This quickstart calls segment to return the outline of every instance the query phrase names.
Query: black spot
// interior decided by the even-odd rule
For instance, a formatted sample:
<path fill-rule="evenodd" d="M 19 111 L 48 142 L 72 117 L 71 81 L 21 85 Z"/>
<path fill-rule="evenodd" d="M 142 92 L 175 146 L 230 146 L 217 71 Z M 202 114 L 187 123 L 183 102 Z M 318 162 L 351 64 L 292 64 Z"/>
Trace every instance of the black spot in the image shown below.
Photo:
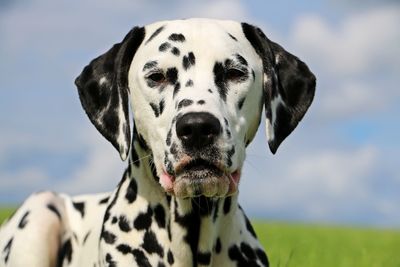
<path fill-rule="evenodd" d="M 101 236 L 102 240 L 103 238 L 104 240 L 107 244 L 114 244 L 116 240 L 116 236 L 110 232 L 105 230 L 103 230 Z"/>
<path fill-rule="evenodd" d="M 174 88 L 173 94 L 173 98 L 175 98 L 176 95 L 179 91 L 181 86 L 179 82 L 177 83 L 176 84 Z"/>
<path fill-rule="evenodd" d="M 225 215 L 229 213 L 231 208 L 231 197 L 229 196 L 227 197 L 226 197 L 224 202 L 223 209 Z"/>
<path fill-rule="evenodd" d="M 190 67 L 195 65 L 195 57 L 193 53 L 194 52 L 189 52 L 187 56 L 185 55 L 183 58 L 182 64 L 185 71 L 186 70 L 190 68 Z"/>
<path fill-rule="evenodd" d="M 85 203 L 83 202 L 72 202 L 74 208 L 80 213 L 82 218 L 84 217 L 85 213 Z"/>
<path fill-rule="evenodd" d="M 148 207 L 147 211 L 144 214 L 143 212 L 138 215 L 134 221 L 134 228 L 138 230 L 143 230 L 147 229 L 151 226 L 152 220 L 153 211 L 152 211 L 151 207 Z"/>
<path fill-rule="evenodd" d="M 249 259 L 250 259 L 254 260 L 256 257 L 254 250 L 246 243 L 244 242 L 242 242 L 240 246 L 240 248 L 243 254 Z"/>
<path fill-rule="evenodd" d="M 237 38 L 232 35 L 233 34 L 228 33 L 228 34 L 233 40 L 237 41 Z"/>
<path fill-rule="evenodd" d="M 197 104 L 202 105 L 206 104 L 205 103 L 205 101 L 204 100 L 201 100 L 197 101 Z"/>
<path fill-rule="evenodd" d="M 193 104 L 193 101 L 189 99 L 184 99 L 180 101 L 178 105 L 178 112 L 181 108 L 189 106 Z"/>
<path fill-rule="evenodd" d="M 241 98 L 238 102 L 238 106 L 239 110 L 241 110 L 243 106 L 244 102 L 246 98 L 247 97 L 245 97 Z"/>
<path fill-rule="evenodd" d="M 118 224 L 121 231 L 126 232 L 132 231 L 131 230 L 131 228 L 127 218 L 123 215 L 122 214 L 119 218 Z"/>
<path fill-rule="evenodd" d="M 232 156 L 234 155 L 235 151 L 235 147 L 233 146 L 231 150 L 227 151 L 227 162 L 228 166 L 232 166 Z M 230 132 L 229 135 L 230 137 Z"/>
<path fill-rule="evenodd" d="M 227 127 L 229 126 L 229 124 L 228 120 L 224 117 L 224 122 Z"/>
<path fill-rule="evenodd" d="M 62 246 L 59 251 L 58 254 L 58 262 L 57 266 L 63 266 L 64 261 L 67 260 L 68 265 L 70 262 L 71 264 L 72 256 L 72 244 L 70 239 L 68 239 Z"/>
<path fill-rule="evenodd" d="M 154 207 L 154 211 L 155 219 L 157 223 L 160 228 L 165 228 L 166 224 L 166 216 L 164 208 L 161 204 L 159 204 Z"/>
<path fill-rule="evenodd" d="M 231 138 L 231 132 L 227 129 L 226 128 L 226 133 L 228 138 Z M 228 162 L 230 160 L 228 157 Z M 231 165 L 231 164 L 230 163 L 230 165 Z"/>
<path fill-rule="evenodd" d="M 108 266 L 106 267 L 115 267 L 117 266 L 115 261 L 114 261 L 112 257 L 108 252 L 106 255 L 106 263 L 108 263 Z"/>
<path fill-rule="evenodd" d="M 164 43 L 159 46 L 159 50 L 160 52 L 164 52 L 171 47 L 171 44 L 167 42 Z"/>
<path fill-rule="evenodd" d="M 166 168 L 167 173 L 172 175 L 173 173 L 174 175 L 174 169 L 171 162 L 168 160 L 167 156 L 167 152 L 165 152 L 165 160 L 164 160 Z"/>
<path fill-rule="evenodd" d="M 245 147 L 246 147 L 250 144 L 250 140 L 247 140 L 245 143 Z"/>
<path fill-rule="evenodd" d="M 141 148 L 146 151 L 150 150 L 149 149 L 149 148 L 146 141 L 142 135 L 137 132 L 136 128 L 134 128 L 135 132 L 136 140 Z"/>
<path fill-rule="evenodd" d="M 263 250 L 261 249 L 256 249 L 256 254 L 257 256 L 264 266 L 269 266 L 269 262 L 267 256 Z"/>
<path fill-rule="evenodd" d="M 256 234 L 249 220 L 245 214 L 243 212 L 244 218 L 245 216 L 246 227 L 247 229 L 251 234 L 254 238 L 257 238 Z"/>
<path fill-rule="evenodd" d="M 239 261 L 239 264 L 244 262 L 244 259 L 237 245 L 233 245 L 229 248 L 228 253 L 228 255 L 230 259 L 235 261 Z M 241 264 L 240 266 L 242 266 Z"/>
<path fill-rule="evenodd" d="M 146 42 L 146 44 L 147 44 L 159 34 L 164 30 L 164 26 L 162 26 L 156 30 L 149 38 Z"/>
<path fill-rule="evenodd" d="M 154 162 L 153 156 L 151 153 L 150 157 L 149 162 L 150 169 L 152 173 L 153 179 L 157 182 L 159 182 L 159 176 L 158 178 L 156 168 Z"/>
<path fill-rule="evenodd" d="M 168 237 L 170 241 L 172 240 L 171 227 L 170 223 L 167 224 L 167 229 Z"/>
<path fill-rule="evenodd" d="M 137 195 L 137 184 L 136 182 L 132 177 L 131 180 L 128 186 L 127 191 L 125 195 L 125 197 L 129 203 L 133 203 L 136 199 Z"/>
<path fill-rule="evenodd" d="M 131 253 L 132 253 L 136 261 L 137 265 L 137 266 L 144 267 L 153 267 L 150 264 L 148 259 L 142 250 L 138 249 L 133 249 Z"/>
<path fill-rule="evenodd" d="M 219 214 L 219 201 L 221 200 L 217 199 L 215 204 L 213 218 L 213 222 L 216 222 L 217 219 Z"/>
<path fill-rule="evenodd" d="M 168 262 L 170 265 L 174 264 L 174 258 L 173 253 L 169 250 L 167 254 L 167 258 Z"/>
<path fill-rule="evenodd" d="M 227 93 L 227 88 L 225 82 L 225 69 L 222 63 L 218 62 L 216 62 L 213 69 L 214 77 L 214 82 L 217 87 L 218 90 L 221 98 L 225 101 L 226 101 Z"/>
<path fill-rule="evenodd" d="M 159 104 L 159 108 L 160 116 L 163 112 L 165 107 L 165 103 L 164 100 L 161 100 Z"/>
<path fill-rule="evenodd" d="M 106 197 L 102 199 L 99 201 L 99 204 L 107 204 L 109 200 L 109 197 Z"/>
<path fill-rule="evenodd" d="M 164 263 L 160 262 L 159 262 L 157 267 L 166 267 Z"/>
<path fill-rule="evenodd" d="M 159 117 L 160 113 L 159 112 L 158 107 L 157 105 L 153 103 L 149 103 L 149 104 L 153 110 L 155 117 Z"/>
<path fill-rule="evenodd" d="M 159 255 L 162 259 L 164 255 L 164 251 L 160 244 L 158 242 L 155 233 L 152 231 L 146 231 L 146 232 L 143 239 L 143 244 L 141 245 L 145 251 L 151 254 L 155 253 Z"/>
<path fill-rule="evenodd" d="M 129 245 L 123 244 L 121 244 L 117 246 L 117 250 L 123 254 L 125 255 L 129 253 L 131 253 L 132 249 Z"/>
<path fill-rule="evenodd" d="M 218 255 L 221 251 L 222 249 L 222 246 L 220 238 L 218 237 L 216 241 L 215 247 L 215 251 Z"/>
<path fill-rule="evenodd" d="M 166 74 L 166 76 L 168 80 L 171 84 L 175 84 L 177 82 L 178 76 L 178 70 L 174 67 L 172 68 L 168 68 Z"/>
<path fill-rule="evenodd" d="M 52 204 L 48 204 L 47 207 L 51 212 L 53 212 L 61 221 L 61 215 L 57 208 Z"/>
<path fill-rule="evenodd" d="M 174 33 L 170 35 L 168 39 L 172 41 L 179 42 L 184 42 L 185 40 L 185 38 L 183 34 L 178 34 Z"/>
<path fill-rule="evenodd" d="M 171 144 L 172 132 L 170 128 L 167 134 L 166 141 L 167 146 L 170 146 Z"/>
<path fill-rule="evenodd" d="M 193 85 L 193 81 L 190 79 L 186 82 L 185 87 L 192 87 Z"/>
<path fill-rule="evenodd" d="M 12 246 L 13 242 L 13 238 L 11 238 L 6 244 L 6 245 L 3 250 L 4 255 L 5 253 L 5 257 L 4 260 L 6 264 L 8 261 Z"/>
<path fill-rule="evenodd" d="M 78 237 L 76 233 L 74 232 L 73 231 L 73 236 L 76 242 L 77 240 L 78 242 Z"/>
<path fill-rule="evenodd" d="M 133 164 L 137 167 L 141 166 L 140 165 L 140 160 L 137 152 L 135 148 L 134 144 L 131 145 L 131 150 L 130 152 L 131 156 L 129 160 L 131 166 Z"/>
<path fill-rule="evenodd" d="M 212 94 L 214 92 L 210 89 L 208 89 L 208 92 Z"/>
<path fill-rule="evenodd" d="M 82 244 L 85 244 L 88 238 L 91 233 L 91 231 L 88 231 L 84 237 Z"/>
<path fill-rule="evenodd" d="M 172 54 L 176 56 L 179 56 L 180 55 L 180 51 L 177 47 L 173 47 L 173 49 L 171 51 Z"/>
<path fill-rule="evenodd" d="M 198 252 L 197 257 L 197 262 L 202 265 L 209 265 L 211 261 L 211 253 L 209 252 L 204 252 L 206 253 L 200 252 Z"/>
<path fill-rule="evenodd" d="M 30 212 L 28 210 L 22 217 L 18 225 L 18 228 L 23 229 L 26 225 L 28 223 L 27 218 Z"/>
<path fill-rule="evenodd" d="M 143 72 L 144 71 L 148 69 L 151 69 L 157 66 L 158 64 L 158 62 L 156 61 L 150 61 L 146 63 L 145 64 L 143 68 Z"/>
<path fill-rule="evenodd" d="M 241 55 L 237 54 L 235 56 L 237 60 L 238 60 L 241 65 L 248 66 L 248 64 L 246 60 L 247 59 L 244 59 Z"/>
<path fill-rule="evenodd" d="M 113 216 L 111 223 L 114 224 L 118 222 L 118 218 L 115 216 Z"/>
<path fill-rule="evenodd" d="M 176 143 L 174 142 L 173 142 L 170 148 L 170 153 L 174 155 L 176 155 L 178 152 L 178 148 Z"/>

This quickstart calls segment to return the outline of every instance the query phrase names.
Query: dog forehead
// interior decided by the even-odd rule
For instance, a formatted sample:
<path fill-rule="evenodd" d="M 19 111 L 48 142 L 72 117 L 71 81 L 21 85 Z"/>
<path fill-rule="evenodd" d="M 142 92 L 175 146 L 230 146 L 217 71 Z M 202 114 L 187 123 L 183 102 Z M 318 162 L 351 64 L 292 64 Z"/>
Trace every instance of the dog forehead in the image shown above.
<path fill-rule="evenodd" d="M 207 19 L 189 19 L 185 20 L 180 20 L 164 21 L 158 22 L 145 26 L 146 36 L 136 56 L 141 57 L 151 56 L 158 52 L 166 50 L 173 53 L 176 52 L 175 57 L 187 52 L 192 51 L 205 57 L 209 56 L 221 60 L 242 50 L 246 50 L 251 49 L 249 44 L 242 31 L 241 23 L 235 21 Z M 163 55 L 171 56 L 171 53 L 164 53 Z M 242 52 L 247 54 L 247 51 Z M 162 55 L 162 53 L 157 54 Z"/>

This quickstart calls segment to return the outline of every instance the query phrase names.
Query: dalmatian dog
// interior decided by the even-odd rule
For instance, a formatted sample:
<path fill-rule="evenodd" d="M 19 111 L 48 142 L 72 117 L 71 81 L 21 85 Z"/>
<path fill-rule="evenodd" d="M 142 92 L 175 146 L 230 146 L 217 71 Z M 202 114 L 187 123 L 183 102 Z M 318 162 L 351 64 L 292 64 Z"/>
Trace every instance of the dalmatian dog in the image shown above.
<path fill-rule="evenodd" d="M 238 191 L 245 154 L 245 149 L 254 137 L 265 109 L 267 140 L 273 154 L 283 140 L 292 132 L 304 115 L 313 100 L 316 81 L 306 64 L 267 38 L 259 28 L 245 23 L 204 19 L 190 19 L 158 22 L 144 27 L 134 27 L 120 43 L 115 44 L 110 50 L 90 62 L 76 80 L 81 103 L 90 120 L 98 130 L 118 151 L 122 160 L 128 159 L 129 163 L 121 181 L 112 193 L 71 197 L 63 194 L 44 192 L 33 194 L 2 227 L 0 234 L 0 267 L 106 266 L 110 267 L 137 266 L 143 267 L 232 266 L 269 266 L 268 259 L 250 223 L 238 202 Z M 129 108 L 133 115 L 130 121 Z"/>

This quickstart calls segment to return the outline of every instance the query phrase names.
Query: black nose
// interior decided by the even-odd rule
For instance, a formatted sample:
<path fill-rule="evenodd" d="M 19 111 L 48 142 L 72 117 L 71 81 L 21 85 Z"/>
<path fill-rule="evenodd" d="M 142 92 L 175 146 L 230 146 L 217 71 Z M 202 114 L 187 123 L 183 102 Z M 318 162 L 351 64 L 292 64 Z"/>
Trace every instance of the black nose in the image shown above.
<path fill-rule="evenodd" d="M 221 126 L 218 119 L 210 113 L 202 112 L 198 112 L 196 113 L 188 113 L 184 115 L 177 120 L 176 127 L 176 132 L 178 137 L 186 148 L 200 148 L 212 144 L 215 140 L 217 136 L 221 134 Z"/>

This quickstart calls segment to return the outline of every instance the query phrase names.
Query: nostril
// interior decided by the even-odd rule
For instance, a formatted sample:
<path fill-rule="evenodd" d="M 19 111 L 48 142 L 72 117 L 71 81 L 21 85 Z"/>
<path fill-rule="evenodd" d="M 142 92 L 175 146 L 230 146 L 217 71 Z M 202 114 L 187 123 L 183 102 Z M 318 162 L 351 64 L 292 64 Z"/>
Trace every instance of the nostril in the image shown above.
<path fill-rule="evenodd" d="M 192 135 L 192 129 L 189 125 L 185 125 L 187 126 L 182 127 L 181 131 L 178 134 L 178 136 L 186 137 L 190 137 L 188 136 Z"/>

